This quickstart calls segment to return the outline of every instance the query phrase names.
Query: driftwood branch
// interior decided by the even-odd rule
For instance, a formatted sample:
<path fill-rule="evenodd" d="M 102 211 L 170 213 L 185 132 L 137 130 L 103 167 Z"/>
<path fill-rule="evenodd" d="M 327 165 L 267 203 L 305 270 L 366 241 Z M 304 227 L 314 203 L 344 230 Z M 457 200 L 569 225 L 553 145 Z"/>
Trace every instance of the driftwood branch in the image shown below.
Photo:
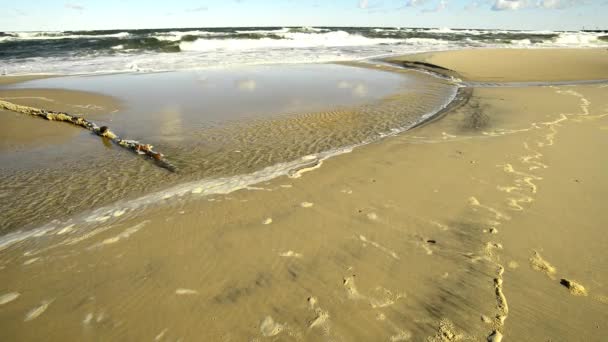
<path fill-rule="evenodd" d="M 111 131 L 108 127 L 104 126 L 99 127 L 98 125 L 83 118 L 63 112 L 50 111 L 26 106 L 19 105 L 6 101 L 0 100 L 0 109 L 40 117 L 50 121 L 58 121 L 70 123 L 74 125 L 82 127 L 92 132 L 101 137 L 109 139 L 118 145 L 138 154 L 146 156 L 152 159 L 157 165 L 166 169 L 172 172 L 176 172 L 177 168 L 164 158 L 163 154 L 153 150 L 153 146 L 148 144 L 143 144 L 137 141 L 122 139 Z"/>

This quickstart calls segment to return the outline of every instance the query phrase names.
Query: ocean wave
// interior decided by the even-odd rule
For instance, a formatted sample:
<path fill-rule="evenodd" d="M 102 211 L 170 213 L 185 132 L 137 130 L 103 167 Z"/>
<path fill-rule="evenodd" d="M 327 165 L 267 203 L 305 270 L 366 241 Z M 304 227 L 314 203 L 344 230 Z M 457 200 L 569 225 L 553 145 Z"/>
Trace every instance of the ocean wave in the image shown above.
<path fill-rule="evenodd" d="M 184 51 L 235 50 L 248 50 L 266 48 L 299 48 L 361 46 L 374 45 L 385 43 L 395 43 L 398 41 L 390 38 L 378 39 L 373 39 L 357 35 L 353 35 L 343 31 L 334 31 L 325 33 L 308 33 L 292 32 L 270 36 L 253 34 L 249 33 L 244 36 L 231 37 L 231 39 L 227 39 L 221 40 L 217 39 L 201 38 L 190 41 L 182 41 L 179 48 Z"/>
<path fill-rule="evenodd" d="M 12 38 L 15 40 L 42 40 L 65 39 L 75 39 L 98 38 L 124 38 L 130 36 L 130 33 L 126 32 L 122 32 L 101 34 L 74 34 L 68 31 L 69 32 L 18 32 L 13 34 Z"/>
<path fill-rule="evenodd" d="M 554 39 L 554 43 L 557 44 L 564 45 L 585 46 L 587 47 L 596 45 L 599 41 L 598 39 L 601 34 L 593 33 L 583 33 L 585 34 L 577 33 L 562 33 Z"/>
<path fill-rule="evenodd" d="M 0 72 L 7 74 L 46 73 L 91 73 L 142 70 L 159 71 L 208 68 L 220 66 L 283 63 L 311 63 L 366 59 L 372 57 L 450 49 L 497 47 L 541 48 L 548 47 L 605 47 L 608 43 L 607 33 L 595 32 L 519 31 L 439 28 L 433 29 L 381 27 L 373 28 L 349 27 L 336 28 L 322 27 L 250 27 L 246 28 L 207 28 L 89 31 L 43 32 L 0 32 Z"/>

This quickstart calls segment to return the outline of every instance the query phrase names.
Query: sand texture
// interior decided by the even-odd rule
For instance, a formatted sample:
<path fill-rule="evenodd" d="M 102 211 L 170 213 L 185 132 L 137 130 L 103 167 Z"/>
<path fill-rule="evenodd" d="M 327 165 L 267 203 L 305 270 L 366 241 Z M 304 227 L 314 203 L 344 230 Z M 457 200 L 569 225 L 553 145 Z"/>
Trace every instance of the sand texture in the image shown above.
<path fill-rule="evenodd" d="M 455 71 L 464 79 L 471 81 L 494 82 L 558 81 L 563 81 L 608 79 L 608 49 L 470 49 L 438 53 L 426 53 L 389 59 L 393 62 L 401 62 L 405 61 L 431 63 Z"/>
<path fill-rule="evenodd" d="M 64 221 L 39 236 L 0 249 L 0 340 L 69 340 L 348 341 L 604 341 L 608 323 L 608 247 L 606 199 L 608 192 L 608 86 L 596 85 L 474 88 L 468 102 L 429 124 L 317 163 L 304 172 L 276 178 L 233 193 L 202 196 L 205 189 L 175 198 L 136 214 L 119 205 L 97 227 Z M 424 60 L 456 71 L 468 79 L 502 81 L 586 79 L 608 75 L 603 50 L 525 50 L 472 50 L 425 55 Z M 487 54 L 506 60 L 518 59 L 533 65 L 543 58 L 555 61 L 550 68 L 516 68 L 516 63 L 502 67 L 487 61 Z M 479 56 L 479 63 L 464 61 Z"/>

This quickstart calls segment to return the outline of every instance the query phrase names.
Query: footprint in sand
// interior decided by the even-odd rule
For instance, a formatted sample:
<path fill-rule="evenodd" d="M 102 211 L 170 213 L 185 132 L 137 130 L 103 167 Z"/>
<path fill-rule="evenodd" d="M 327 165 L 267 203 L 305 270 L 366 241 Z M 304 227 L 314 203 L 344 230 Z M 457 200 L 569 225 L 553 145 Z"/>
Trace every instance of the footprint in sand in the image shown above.
<path fill-rule="evenodd" d="M 530 260 L 531 267 L 536 270 L 544 273 L 552 279 L 554 279 L 557 272 L 556 266 L 555 267 L 545 260 L 542 257 L 536 250 Z M 564 278 L 560 279 L 560 284 L 568 289 L 571 294 L 575 296 L 588 296 L 588 293 L 584 286 L 579 283 L 575 281 Z"/>
<path fill-rule="evenodd" d="M 318 306 L 318 300 L 314 297 L 308 297 L 309 308 L 315 312 L 315 318 L 309 322 L 309 329 L 318 328 L 322 329 L 325 334 L 329 336 L 330 330 L 329 320 L 330 316 L 329 313 Z"/>
<path fill-rule="evenodd" d="M 274 320 L 271 316 L 267 316 L 262 322 L 260 325 L 260 332 L 261 332 L 263 336 L 268 337 L 276 336 L 282 332 L 284 328 L 283 325 L 280 324 L 274 321 Z"/>
<path fill-rule="evenodd" d="M 365 296 L 358 292 L 355 283 L 355 275 L 343 278 L 343 285 L 346 290 L 348 298 L 352 300 L 366 300 L 372 308 L 376 309 L 383 308 L 390 306 L 396 303 L 398 300 L 406 297 L 406 295 L 402 293 L 394 294 L 389 290 L 379 286 L 376 288 L 376 292 L 380 292 L 380 296 L 377 298 L 370 296 Z"/>
<path fill-rule="evenodd" d="M 536 270 L 544 273 L 548 276 L 553 279 L 554 276 L 557 271 L 555 267 L 545 260 L 542 257 L 536 250 L 533 255 L 529 260 L 532 268 Z"/>
<path fill-rule="evenodd" d="M 343 280 L 343 285 L 347 291 L 347 295 L 349 299 L 356 300 L 363 299 L 364 297 L 358 291 L 355 284 L 355 275 L 351 275 L 353 276 L 345 277 Z"/>
<path fill-rule="evenodd" d="M 585 288 L 580 284 L 574 281 L 566 279 L 560 279 L 560 284 L 567 288 L 572 295 L 577 296 L 587 296 L 588 294 Z"/>
<path fill-rule="evenodd" d="M 490 227 L 489 229 L 485 229 L 481 230 L 483 231 L 483 233 L 495 234 L 493 235 L 498 234 L 498 229 L 494 227 Z"/>
<path fill-rule="evenodd" d="M 444 319 L 439 322 L 439 327 L 436 335 L 427 338 L 427 342 L 445 342 L 460 341 L 465 340 L 465 336 L 461 333 L 457 332 L 452 322 L 448 320 Z"/>

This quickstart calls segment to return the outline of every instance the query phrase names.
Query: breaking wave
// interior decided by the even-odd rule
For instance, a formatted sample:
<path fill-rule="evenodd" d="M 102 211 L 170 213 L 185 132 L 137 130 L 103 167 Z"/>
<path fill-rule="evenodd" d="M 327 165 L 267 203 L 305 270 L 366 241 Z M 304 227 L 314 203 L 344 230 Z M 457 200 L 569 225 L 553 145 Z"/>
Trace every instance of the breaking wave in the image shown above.
<path fill-rule="evenodd" d="M 67 31 L 61 32 L 0 32 L 0 73 L 5 74 L 59 73 L 63 74 L 128 71 L 159 71 L 204 68 L 229 65 L 344 61 L 443 49 L 459 49 L 469 47 L 599 47 L 608 45 L 607 33 L 586 31 L 571 32 L 486 30 L 437 28 L 439 29 L 330 27 L 255 27 L 251 28 L 210 28 L 188 29 L 132 30 Z"/>

